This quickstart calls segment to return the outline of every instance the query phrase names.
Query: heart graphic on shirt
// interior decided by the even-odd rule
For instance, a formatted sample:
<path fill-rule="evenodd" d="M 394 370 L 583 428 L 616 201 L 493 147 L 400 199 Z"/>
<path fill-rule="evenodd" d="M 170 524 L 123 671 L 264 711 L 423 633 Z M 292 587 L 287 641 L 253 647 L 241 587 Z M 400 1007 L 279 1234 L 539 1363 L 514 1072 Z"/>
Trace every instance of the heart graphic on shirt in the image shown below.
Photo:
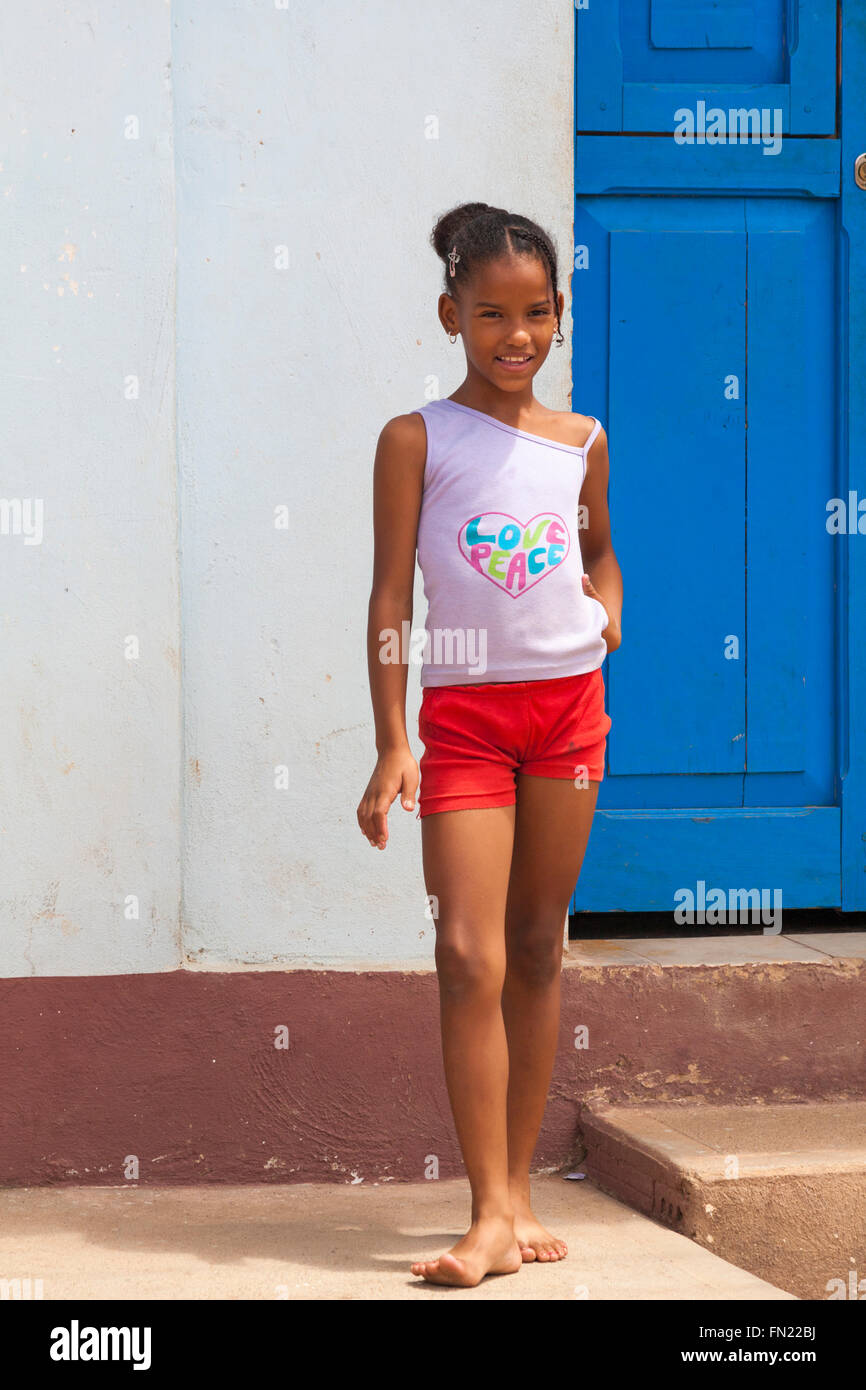
<path fill-rule="evenodd" d="M 539 513 L 524 523 L 507 514 L 492 512 L 474 515 L 460 527 L 458 542 L 461 553 L 471 566 L 510 596 L 516 598 L 527 592 L 561 564 L 570 551 L 570 536 L 564 520 L 556 513 Z"/>

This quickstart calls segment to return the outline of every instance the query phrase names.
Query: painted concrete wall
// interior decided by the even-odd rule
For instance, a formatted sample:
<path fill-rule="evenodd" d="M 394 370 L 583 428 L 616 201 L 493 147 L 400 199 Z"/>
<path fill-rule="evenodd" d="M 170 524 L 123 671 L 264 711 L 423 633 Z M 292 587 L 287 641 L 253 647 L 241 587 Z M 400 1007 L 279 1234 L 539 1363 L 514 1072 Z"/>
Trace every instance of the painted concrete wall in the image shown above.
<path fill-rule="evenodd" d="M 0 973 L 7 976 L 104 974 L 173 969 L 179 955 L 180 763 L 179 606 L 174 407 L 174 232 L 170 12 L 165 4 L 71 3 L 4 7 L 0 16 L 3 82 L 0 380 L 3 442 L 0 524 Z"/>
<path fill-rule="evenodd" d="M 473 198 L 512 206 L 547 225 L 557 241 L 567 293 L 572 229 L 573 8 L 569 0 L 539 8 L 518 0 L 423 7 L 393 0 L 373 4 L 150 1 L 142 6 L 79 4 L 1 20 L 17 93 L 3 181 L 11 233 L 2 293 L 17 331 L 4 340 L 13 461 L 5 496 L 46 496 L 46 536 L 38 547 L 2 536 L 4 644 L 3 975 L 203 969 L 432 965 L 433 927 L 425 918 L 419 820 L 395 806 L 387 851 L 373 851 L 358 829 L 354 811 L 375 762 L 364 643 L 372 556 L 371 485 L 375 441 L 385 420 L 456 388 L 463 376 L 462 347 L 450 345 L 435 316 L 442 268 L 427 239 L 437 214 Z M 545 405 L 569 405 L 570 352 L 554 348 L 537 385 Z M 410 671 L 408 722 L 417 757 L 418 669 Z M 123 138 L 128 113 L 141 113 L 140 139 Z M 139 922 L 122 917 L 128 893 L 141 898 Z M 140 635 L 139 659 L 125 660 L 126 635 Z M 141 381 L 135 402 L 123 396 L 128 375 Z M 414 624 L 424 624 L 419 574 Z M 177 305 L 173 311 L 175 194 Z"/>

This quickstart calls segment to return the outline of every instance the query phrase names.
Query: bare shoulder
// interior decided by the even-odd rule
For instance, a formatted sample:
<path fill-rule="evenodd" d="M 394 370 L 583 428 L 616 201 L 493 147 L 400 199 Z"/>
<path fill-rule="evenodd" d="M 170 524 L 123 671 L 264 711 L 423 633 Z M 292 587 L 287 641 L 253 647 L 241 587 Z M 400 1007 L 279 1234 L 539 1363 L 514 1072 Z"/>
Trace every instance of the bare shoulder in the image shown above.
<path fill-rule="evenodd" d="M 594 417 L 575 412 L 568 411 L 559 413 L 566 436 L 566 442 L 582 448 L 586 443 L 595 428 L 596 421 Z M 604 428 L 600 427 L 593 443 L 593 449 L 600 440 L 606 439 Z"/>
<path fill-rule="evenodd" d="M 548 410 L 546 420 L 550 427 L 550 436 L 570 446 L 582 448 L 595 427 L 595 418 L 578 412 Z M 600 438 L 604 438 L 604 430 L 600 429 L 593 444 L 593 449 Z"/>
<path fill-rule="evenodd" d="M 387 421 L 380 431 L 378 445 L 380 455 L 402 460 L 404 464 L 409 463 L 418 463 L 422 468 L 426 460 L 427 448 L 427 439 L 426 426 L 423 418 L 417 411 L 396 416 Z"/>

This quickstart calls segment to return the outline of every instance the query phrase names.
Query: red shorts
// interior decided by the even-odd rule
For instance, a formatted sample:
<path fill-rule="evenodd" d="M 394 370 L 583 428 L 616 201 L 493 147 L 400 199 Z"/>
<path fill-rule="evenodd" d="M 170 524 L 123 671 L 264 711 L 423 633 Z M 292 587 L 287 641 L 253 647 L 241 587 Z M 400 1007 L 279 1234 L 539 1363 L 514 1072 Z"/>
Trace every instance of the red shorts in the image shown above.
<path fill-rule="evenodd" d="M 425 746 L 420 762 L 419 816 L 455 809 L 500 807 L 516 803 L 516 774 L 597 782 L 603 779 L 606 737 L 612 723 L 604 707 L 604 683 L 600 667 L 590 672 L 564 677 L 524 682 L 468 684 L 423 687 L 418 732 Z"/>

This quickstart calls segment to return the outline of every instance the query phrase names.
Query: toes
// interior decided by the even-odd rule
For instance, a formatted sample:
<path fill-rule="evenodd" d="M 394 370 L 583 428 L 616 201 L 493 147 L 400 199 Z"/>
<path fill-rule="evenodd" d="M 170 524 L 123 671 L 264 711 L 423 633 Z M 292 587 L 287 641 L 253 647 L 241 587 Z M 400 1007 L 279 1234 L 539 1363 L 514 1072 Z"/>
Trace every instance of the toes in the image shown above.
<path fill-rule="evenodd" d="M 551 1235 L 540 1228 L 539 1236 L 531 1241 L 518 1238 L 518 1242 L 523 1262 L 536 1262 L 546 1263 L 555 1262 L 565 1258 L 568 1252 L 566 1243 L 560 1239 Z"/>

